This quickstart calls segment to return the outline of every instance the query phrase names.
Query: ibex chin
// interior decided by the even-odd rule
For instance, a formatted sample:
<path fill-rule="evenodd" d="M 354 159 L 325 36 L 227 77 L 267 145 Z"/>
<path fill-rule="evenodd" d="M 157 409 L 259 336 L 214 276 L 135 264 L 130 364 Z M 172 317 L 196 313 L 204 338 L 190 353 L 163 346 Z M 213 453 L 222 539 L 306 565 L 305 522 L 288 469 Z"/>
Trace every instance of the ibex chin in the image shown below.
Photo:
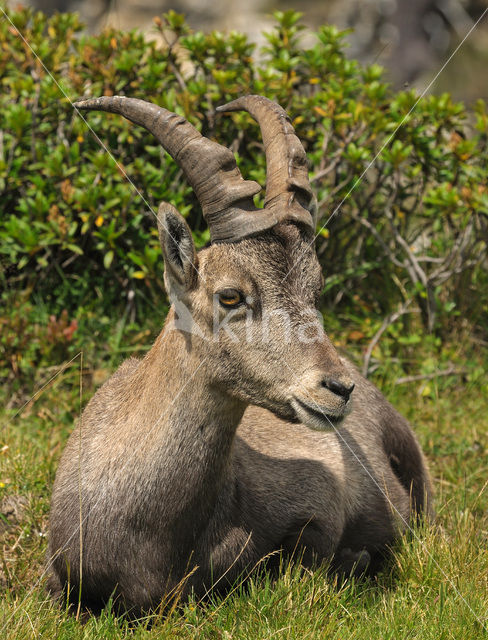
<path fill-rule="evenodd" d="M 62 455 L 52 495 L 48 560 L 51 592 L 67 596 L 95 612 L 113 597 L 123 608 L 137 612 L 152 610 L 176 592 L 204 594 L 213 587 L 225 589 L 269 553 L 280 550 L 289 555 L 299 548 L 304 563 L 329 563 L 342 573 L 361 572 L 378 561 L 395 538 L 422 512 L 428 512 L 431 489 L 424 459 L 412 429 L 374 386 L 337 353 L 318 321 L 316 307 L 323 281 L 314 246 L 316 204 L 308 178 L 306 154 L 282 108 L 264 97 L 249 95 L 220 107 L 219 111 L 247 110 L 261 126 L 267 163 L 265 207 L 261 210 L 252 203 L 261 186 L 240 176 L 232 151 L 206 138 L 181 116 L 141 100 L 122 97 L 105 97 L 78 102 L 77 108 L 117 113 L 148 129 L 181 167 L 198 198 L 211 233 L 211 245 L 196 254 L 190 228 L 171 204 L 162 203 L 157 217 L 165 268 L 165 285 L 173 305 L 160 335 L 143 360 L 127 359 L 89 402 Z"/>

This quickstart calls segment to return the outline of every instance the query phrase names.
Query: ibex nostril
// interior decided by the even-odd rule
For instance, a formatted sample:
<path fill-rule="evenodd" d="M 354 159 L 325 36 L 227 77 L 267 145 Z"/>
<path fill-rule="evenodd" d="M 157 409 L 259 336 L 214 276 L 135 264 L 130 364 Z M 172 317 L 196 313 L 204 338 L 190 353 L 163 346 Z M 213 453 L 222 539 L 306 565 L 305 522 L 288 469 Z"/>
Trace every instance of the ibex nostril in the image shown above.
<path fill-rule="evenodd" d="M 337 395 L 338 395 L 348 400 L 354 388 L 354 383 L 350 382 L 346 384 L 334 379 L 323 379 L 322 385 Z"/>

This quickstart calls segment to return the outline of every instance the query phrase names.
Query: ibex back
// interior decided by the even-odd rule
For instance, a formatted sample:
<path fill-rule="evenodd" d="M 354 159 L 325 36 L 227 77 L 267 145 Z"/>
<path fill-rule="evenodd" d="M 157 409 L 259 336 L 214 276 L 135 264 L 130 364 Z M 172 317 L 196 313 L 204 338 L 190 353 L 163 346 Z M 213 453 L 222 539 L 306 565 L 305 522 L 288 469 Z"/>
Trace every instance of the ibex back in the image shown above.
<path fill-rule="evenodd" d="M 267 184 L 264 210 L 252 204 L 260 185 L 242 179 L 231 151 L 203 137 L 185 119 L 144 101 L 119 97 L 101 98 L 78 103 L 79 108 L 117 112 L 149 129 L 183 169 L 200 202 L 211 232 L 211 246 L 196 254 L 190 230 L 178 212 L 166 202 L 159 209 L 158 222 L 165 267 L 165 284 L 173 304 L 160 337 L 143 360 L 129 359 L 93 396 L 67 445 L 57 473 L 51 505 L 49 555 L 51 590 L 98 611 L 111 597 L 131 612 L 148 611 L 178 592 L 203 594 L 214 586 L 224 588 L 271 551 L 300 549 L 305 563 L 329 562 L 344 573 L 364 571 L 368 563 L 372 566 L 413 517 L 429 508 L 430 485 L 423 457 L 410 426 L 354 367 L 337 353 L 317 319 L 316 304 L 321 292 L 322 276 L 313 245 L 316 203 L 309 185 L 305 153 L 282 108 L 260 96 L 246 96 L 220 110 L 247 109 L 260 124 L 267 158 Z"/>

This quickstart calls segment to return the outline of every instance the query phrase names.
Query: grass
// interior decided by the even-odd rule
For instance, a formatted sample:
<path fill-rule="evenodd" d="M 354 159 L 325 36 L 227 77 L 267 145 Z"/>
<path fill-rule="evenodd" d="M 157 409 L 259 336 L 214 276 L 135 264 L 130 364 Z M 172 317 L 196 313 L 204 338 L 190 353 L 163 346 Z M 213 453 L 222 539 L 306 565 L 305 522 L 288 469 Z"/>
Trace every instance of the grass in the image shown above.
<path fill-rule="evenodd" d="M 464 379 L 455 376 L 395 386 L 387 369 L 380 384 L 390 400 L 416 425 L 416 431 L 427 455 L 434 480 L 438 518 L 435 525 L 409 533 L 394 549 L 390 565 L 375 580 L 351 581 L 341 586 L 333 583 L 321 570 L 310 572 L 295 566 L 285 566 L 276 580 L 265 573 L 254 575 L 245 586 L 239 583 L 229 596 L 204 603 L 187 601 L 164 617 L 155 615 L 133 626 L 108 610 L 82 624 L 50 602 L 43 588 L 43 567 L 50 491 L 59 455 L 79 409 L 77 374 L 74 368 L 65 371 L 16 417 L 6 410 L 0 416 L 0 571 L 0 638 L 114 639 L 118 638 L 307 639 L 322 638 L 330 640 L 415 639 L 427 640 L 488 638 L 488 425 L 488 384 L 483 373 L 483 363 L 479 355 L 473 356 Z M 85 388 L 85 401 L 94 390 Z"/>

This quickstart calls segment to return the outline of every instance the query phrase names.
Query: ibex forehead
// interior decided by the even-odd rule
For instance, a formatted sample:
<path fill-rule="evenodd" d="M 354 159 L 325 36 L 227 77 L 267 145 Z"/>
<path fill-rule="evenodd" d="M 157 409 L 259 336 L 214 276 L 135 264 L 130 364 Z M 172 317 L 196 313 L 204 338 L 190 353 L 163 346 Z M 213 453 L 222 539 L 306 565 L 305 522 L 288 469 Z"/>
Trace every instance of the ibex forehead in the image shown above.
<path fill-rule="evenodd" d="M 231 285 L 231 280 L 234 279 L 234 285 L 242 284 L 245 295 L 272 285 L 272 294 L 303 294 L 306 298 L 316 296 L 321 287 L 322 277 L 320 267 L 313 247 L 303 239 L 295 225 L 281 225 L 266 233 L 231 244 L 215 244 L 199 253 L 200 271 L 210 286 L 217 284 Z"/>

